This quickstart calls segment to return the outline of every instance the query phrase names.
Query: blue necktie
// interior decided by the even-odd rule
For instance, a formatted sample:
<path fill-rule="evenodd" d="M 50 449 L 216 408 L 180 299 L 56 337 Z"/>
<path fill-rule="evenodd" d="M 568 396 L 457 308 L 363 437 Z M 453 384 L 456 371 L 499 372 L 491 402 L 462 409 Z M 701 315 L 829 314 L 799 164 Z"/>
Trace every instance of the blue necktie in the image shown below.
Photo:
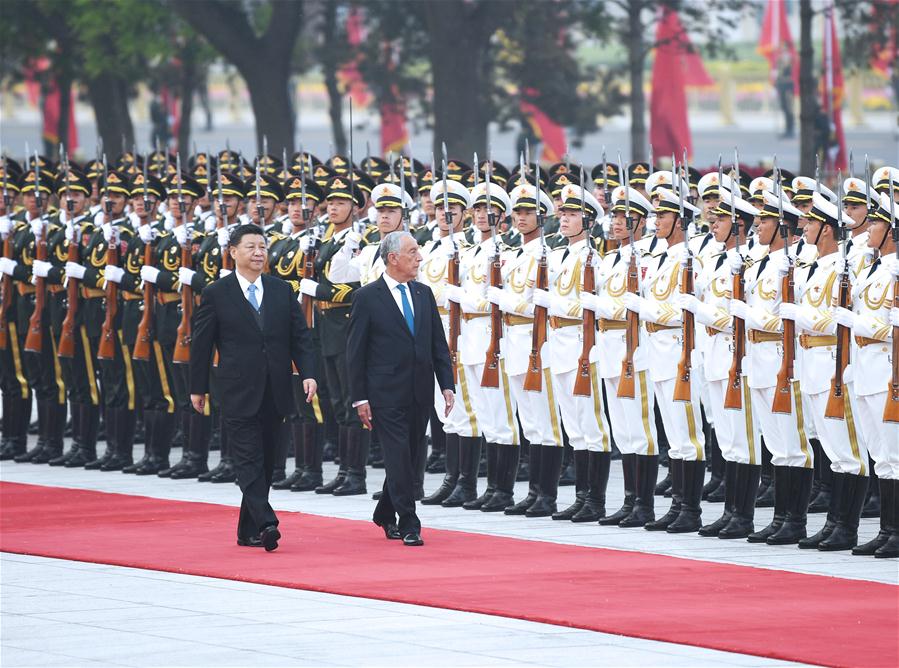
<path fill-rule="evenodd" d="M 406 294 L 406 286 L 402 284 L 398 284 L 397 287 L 400 290 L 402 302 L 403 314 L 410 332 L 414 336 L 415 331 L 414 326 L 414 318 L 411 305 Z"/>
<path fill-rule="evenodd" d="M 257 313 L 260 309 L 260 306 L 256 298 L 256 291 L 257 287 L 253 284 L 248 285 L 248 300 L 250 304 Z"/>

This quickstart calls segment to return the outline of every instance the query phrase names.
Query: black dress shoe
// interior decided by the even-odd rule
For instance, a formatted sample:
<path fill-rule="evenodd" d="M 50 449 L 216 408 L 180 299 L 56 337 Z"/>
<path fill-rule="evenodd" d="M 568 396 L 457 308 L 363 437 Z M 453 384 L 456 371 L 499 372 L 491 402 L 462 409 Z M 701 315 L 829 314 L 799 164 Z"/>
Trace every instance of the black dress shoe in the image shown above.
<path fill-rule="evenodd" d="M 281 537 L 280 531 L 278 530 L 277 526 L 271 525 L 264 528 L 260 534 L 259 540 L 267 552 L 274 551 L 278 546 L 278 541 Z"/>
<path fill-rule="evenodd" d="M 422 538 L 418 532 L 411 532 L 404 535 L 402 539 L 405 546 L 421 546 L 424 544 Z"/>
<path fill-rule="evenodd" d="M 249 538 L 237 538 L 237 545 L 239 546 L 254 547 L 259 548 L 263 547 L 262 539 L 258 536 L 254 536 Z"/>
<path fill-rule="evenodd" d="M 381 499 L 383 494 L 383 490 L 378 490 L 371 495 L 372 500 L 379 500 Z"/>
<path fill-rule="evenodd" d="M 208 468 L 207 463 L 200 461 L 192 461 L 187 464 L 173 470 L 170 476 L 171 479 L 189 479 L 196 478 L 201 474 L 207 472 Z"/>
<path fill-rule="evenodd" d="M 385 536 L 388 540 L 399 540 L 403 538 L 396 524 L 394 523 L 382 524 L 378 522 L 375 522 L 376 525 L 383 529 Z"/>

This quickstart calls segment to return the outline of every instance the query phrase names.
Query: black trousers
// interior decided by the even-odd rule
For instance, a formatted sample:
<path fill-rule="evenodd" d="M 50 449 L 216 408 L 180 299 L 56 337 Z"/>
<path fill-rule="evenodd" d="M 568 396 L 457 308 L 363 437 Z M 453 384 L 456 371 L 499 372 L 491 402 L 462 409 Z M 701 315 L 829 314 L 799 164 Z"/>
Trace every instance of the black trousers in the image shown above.
<path fill-rule="evenodd" d="M 394 523 L 398 514 L 398 528 L 402 534 L 421 531 L 421 523 L 415 512 L 414 492 L 423 460 L 426 456 L 426 428 L 430 414 L 430 406 L 412 405 L 401 408 L 372 408 L 373 431 L 380 441 L 384 460 L 386 475 L 382 495 L 373 514 L 374 521 L 382 525 Z"/>
<path fill-rule="evenodd" d="M 243 494 L 237 530 L 238 539 L 248 539 L 257 535 L 267 526 L 278 524 L 278 520 L 268 500 L 277 453 L 279 433 L 285 418 L 276 411 L 270 384 L 267 379 L 265 391 L 258 413 L 249 417 L 234 417 L 223 413 L 223 429 L 228 435 L 229 452 L 237 475 L 238 484 Z"/>
<path fill-rule="evenodd" d="M 321 358 L 328 387 L 329 397 L 336 422 L 341 426 L 352 427 L 361 427 L 357 412 L 352 406 L 352 402 L 349 385 L 347 359 L 345 353 L 334 355 Z"/>

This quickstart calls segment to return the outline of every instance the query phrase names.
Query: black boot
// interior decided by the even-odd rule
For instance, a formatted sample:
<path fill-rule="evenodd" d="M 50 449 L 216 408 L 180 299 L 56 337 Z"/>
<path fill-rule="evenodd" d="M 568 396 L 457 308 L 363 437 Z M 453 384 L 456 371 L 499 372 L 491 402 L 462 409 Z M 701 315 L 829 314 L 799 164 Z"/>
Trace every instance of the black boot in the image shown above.
<path fill-rule="evenodd" d="M 738 463 L 726 460 L 724 481 L 725 489 L 725 504 L 723 512 L 720 518 L 711 523 L 700 528 L 698 532 L 700 536 L 707 537 L 715 537 L 730 521 L 735 510 L 737 489 L 737 475 Z"/>
<path fill-rule="evenodd" d="M 332 491 L 334 496 L 346 496 L 366 494 L 366 467 L 368 458 L 371 432 L 364 429 L 360 426 L 347 428 L 347 452 L 348 464 L 344 481 Z"/>
<path fill-rule="evenodd" d="M 829 536 L 818 544 L 817 548 L 821 551 L 840 551 L 852 549 L 858 542 L 858 526 L 869 483 L 868 477 L 862 475 L 842 474 L 844 479 L 841 493 L 840 514 L 836 526 Z"/>
<path fill-rule="evenodd" d="M 892 481 L 879 478 L 878 481 L 880 489 L 881 503 L 880 529 L 877 535 L 870 541 L 852 549 L 852 554 L 860 556 L 871 556 L 889 540 L 892 528 L 897 523 L 894 515 L 896 504 L 892 497 L 894 487 Z"/>
<path fill-rule="evenodd" d="M 774 515 L 771 523 L 762 529 L 749 535 L 746 540 L 751 543 L 764 543 L 771 536 L 781 529 L 786 518 L 790 500 L 790 467 L 777 466 L 773 468 L 774 506 Z"/>
<path fill-rule="evenodd" d="M 529 444 L 527 448 L 529 461 L 528 476 L 528 493 L 524 499 L 504 510 L 505 515 L 525 515 L 527 510 L 536 502 L 540 493 L 540 486 L 539 482 L 540 478 L 542 465 L 541 458 L 544 446 Z M 555 512 L 554 508 L 551 512 Z"/>
<path fill-rule="evenodd" d="M 22 453 L 14 458 L 15 463 L 29 463 L 44 450 L 46 443 L 46 415 L 47 411 L 46 407 L 48 402 L 44 401 L 37 401 L 38 425 L 38 438 L 35 447 Z"/>
<path fill-rule="evenodd" d="M 487 466 L 487 486 L 483 494 L 471 501 L 464 503 L 462 507 L 467 510 L 479 510 L 492 496 L 496 489 L 496 485 L 498 469 L 498 454 L 497 449 L 499 446 L 495 443 L 486 442 L 485 446 Z"/>
<path fill-rule="evenodd" d="M 868 486 L 868 493 L 863 506 L 861 517 L 866 518 L 872 518 L 879 517 L 881 512 L 881 501 L 879 484 L 873 484 L 877 477 L 874 468 L 873 461 L 869 460 L 869 469 L 872 483 Z"/>
<path fill-rule="evenodd" d="M 0 460 L 7 461 L 25 453 L 27 444 L 27 426 L 30 419 L 31 407 L 31 397 L 24 399 L 17 397 L 7 397 L 8 393 L 3 392 L 3 402 L 4 411 L 3 415 L 5 448 L 0 456 Z"/>
<path fill-rule="evenodd" d="M 636 495 L 636 454 L 622 454 L 621 458 L 624 483 L 624 501 L 622 507 L 614 513 L 598 520 L 599 524 L 609 526 L 616 525 L 631 513 L 634 506 Z"/>
<path fill-rule="evenodd" d="M 519 451 L 520 455 L 519 458 L 518 469 L 516 473 L 516 481 L 530 481 L 530 453 L 529 442 L 522 437 L 522 447 Z"/>
<path fill-rule="evenodd" d="M 746 538 L 754 532 L 754 513 L 761 472 L 761 465 L 737 464 L 736 469 L 735 490 L 733 513 L 727 525 L 718 532 L 718 538 L 727 539 Z"/>
<path fill-rule="evenodd" d="M 434 409 L 432 409 L 429 422 L 430 426 L 430 453 L 425 465 L 427 473 L 446 473 L 446 436 L 441 423 Z"/>
<path fill-rule="evenodd" d="M 558 486 L 574 486 L 576 481 L 573 448 L 565 442 L 563 453 L 563 461 Z M 564 426 L 563 433 L 564 435 Z"/>
<path fill-rule="evenodd" d="M 83 430 L 83 438 L 77 451 L 63 463 L 63 467 L 70 468 L 82 467 L 87 463 L 96 459 L 98 437 L 100 418 L 100 407 L 92 404 L 86 404 L 81 407 L 82 412 Z"/>
<path fill-rule="evenodd" d="M 764 437 L 762 437 L 762 447 L 761 451 L 762 457 L 762 463 L 760 483 L 759 489 L 757 493 L 755 506 L 758 508 L 774 507 L 775 501 L 774 474 L 770 451 L 764 445 Z"/>
<path fill-rule="evenodd" d="M 675 520 L 680 513 L 684 495 L 684 480 L 685 472 L 684 461 L 679 459 L 669 458 L 669 470 L 672 480 L 671 488 L 672 496 L 672 502 L 670 507 L 666 514 L 656 520 L 647 523 L 644 528 L 650 531 L 662 531 L 667 530 L 668 526 Z"/>
<path fill-rule="evenodd" d="M 824 540 L 829 537 L 836 526 L 839 518 L 845 479 L 844 475 L 831 472 L 827 479 L 827 497 L 829 501 L 826 520 L 822 528 L 812 536 L 805 537 L 798 541 L 798 548 L 803 549 L 815 549 Z"/>
<path fill-rule="evenodd" d="M 117 448 L 116 433 L 116 426 L 115 422 L 117 415 L 116 408 L 108 406 L 104 406 L 102 411 L 103 421 L 103 427 L 105 430 L 105 448 L 103 454 L 84 464 L 85 470 L 98 470 L 112 458 Z"/>
<path fill-rule="evenodd" d="M 459 476 L 455 487 L 450 495 L 440 504 L 444 507 L 460 507 L 467 501 L 475 499 L 477 495 L 477 480 L 480 463 L 481 437 L 460 437 L 460 443 L 459 447 L 460 455 Z"/>
<path fill-rule="evenodd" d="M 574 503 L 564 510 L 557 512 L 552 515 L 552 520 L 560 520 L 569 521 L 579 512 L 586 502 L 588 483 L 589 466 L 588 461 L 588 452 L 585 450 L 575 450 L 573 459 L 574 463 L 575 484 L 576 494 Z"/>
<path fill-rule="evenodd" d="M 726 501 L 726 490 L 720 488 L 726 478 L 725 473 L 726 465 L 718 443 L 717 436 L 714 428 L 709 427 L 706 435 L 709 453 L 709 460 L 707 466 L 711 473 L 709 481 L 705 483 L 702 489 L 702 499 L 711 502 L 719 502 Z"/>
<path fill-rule="evenodd" d="M 314 490 L 316 494 L 331 494 L 344 482 L 347 472 L 347 436 L 348 428 L 343 426 L 338 426 L 337 439 L 337 456 L 340 460 L 336 476 L 329 482 L 318 487 Z"/>
<path fill-rule="evenodd" d="M 300 479 L 289 488 L 293 492 L 313 491 L 322 484 L 322 464 L 324 431 L 323 426 L 311 422 L 301 424 L 305 466 Z"/>
<path fill-rule="evenodd" d="M 657 482 L 654 488 L 654 495 L 659 496 L 671 496 L 673 483 L 670 459 L 669 460 L 666 476 L 663 480 Z"/>
<path fill-rule="evenodd" d="M 208 471 L 208 457 L 212 428 L 212 417 L 192 411 L 190 415 L 190 423 L 186 462 L 183 466 L 178 467 L 173 470 L 170 477 L 174 479 L 193 479 Z M 282 426 L 286 431 L 286 423 Z"/>
<path fill-rule="evenodd" d="M 486 440 L 482 435 L 479 451 L 479 456 L 478 477 L 481 478 L 486 477 L 488 472 Z"/>
<path fill-rule="evenodd" d="M 113 409 L 114 439 L 116 445 L 116 449 L 112 456 L 105 463 L 101 465 L 100 470 L 105 472 L 114 471 L 119 471 L 133 463 L 133 450 L 136 426 L 136 412 L 127 408 Z"/>
<path fill-rule="evenodd" d="M 153 431 L 155 427 L 155 422 L 158 412 L 154 410 L 144 409 L 143 413 L 144 433 L 145 444 L 144 445 L 144 453 L 141 459 L 136 461 L 129 465 L 123 466 L 122 473 L 129 474 L 136 474 L 137 470 L 149 464 L 152 460 Z"/>
<path fill-rule="evenodd" d="M 829 512 L 833 485 L 833 474 L 830 461 L 823 449 L 818 439 L 808 439 L 813 449 L 815 476 L 809 506 L 808 513 L 813 514 Z"/>
<path fill-rule="evenodd" d="M 501 512 L 514 505 L 514 487 L 519 467 L 519 459 L 521 452 L 521 446 L 508 444 L 495 444 L 496 456 L 495 490 L 491 497 L 479 508 L 483 512 Z"/>
<path fill-rule="evenodd" d="M 564 453 L 563 448 L 555 445 L 538 446 L 538 450 L 531 450 L 530 457 L 530 471 L 534 471 L 536 462 L 537 475 L 535 482 L 538 493 L 536 500 L 525 510 L 525 516 L 530 518 L 545 517 L 551 517 L 557 510 L 557 497 Z"/>
<path fill-rule="evenodd" d="M 619 522 L 618 526 L 622 528 L 631 528 L 642 527 L 655 519 L 654 506 L 654 492 L 658 475 L 659 455 L 635 455 L 636 481 L 636 494 L 633 511 Z"/>
<path fill-rule="evenodd" d="M 49 401 L 46 408 L 47 412 L 45 439 L 45 448 L 30 461 L 35 464 L 44 464 L 62 455 L 64 444 L 64 435 L 67 412 L 66 403 L 60 404 L 54 401 Z"/>
<path fill-rule="evenodd" d="M 584 504 L 580 510 L 570 520 L 577 523 L 588 522 L 596 522 L 605 516 L 605 503 L 611 460 L 611 452 L 598 452 L 588 451 L 588 488 Z"/>
<path fill-rule="evenodd" d="M 303 425 L 300 421 L 295 420 L 290 423 L 290 429 L 291 439 L 294 456 L 294 471 L 282 481 L 272 484 L 272 489 L 279 490 L 289 489 L 299 481 L 304 473 L 305 467 L 302 429 Z"/>
<path fill-rule="evenodd" d="M 874 554 L 875 558 L 899 558 L 899 481 L 894 479 L 884 480 L 890 488 L 888 495 L 882 498 L 882 504 L 890 502 L 890 509 L 887 513 L 892 519 L 892 523 L 890 527 L 890 534 L 885 543 L 876 550 Z"/>
<path fill-rule="evenodd" d="M 683 461 L 684 472 L 683 495 L 680 510 L 677 517 L 665 530 L 669 533 L 692 533 L 698 531 L 701 526 L 701 497 L 706 468 L 706 463 L 702 461 Z"/>
<path fill-rule="evenodd" d="M 178 462 L 173 465 L 168 465 L 168 457 L 166 457 L 166 465 L 160 468 L 157 472 L 158 476 L 164 478 L 170 478 L 175 471 L 180 469 L 189 465 L 191 460 L 190 453 L 191 435 L 193 408 L 191 408 L 178 412 L 179 417 L 177 431 L 170 448 L 180 441 L 180 445 L 182 450 L 182 455 Z"/>
<path fill-rule="evenodd" d="M 157 475 L 160 471 L 170 468 L 170 456 L 173 438 L 177 427 L 176 420 L 176 414 L 165 411 L 156 411 L 153 420 L 152 429 L 150 433 L 149 451 L 150 457 L 148 461 L 135 470 L 135 474 L 140 476 Z"/>
<path fill-rule="evenodd" d="M 765 541 L 770 545 L 780 545 L 795 544 L 806 537 L 807 519 L 807 509 L 814 473 L 813 468 L 790 467 L 790 504 L 786 518 L 780 529 Z"/>
<path fill-rule="evenodd" d="M 439 505 L 450 496 L 455 487 L 459 477 L 460 447 L 460 437 L 456 434 L 451 434 L 447 433 L 445 436 L 445 473 L 444 478 L 440 486 L 435 492 L 421 500 L 422 505 Z"/>

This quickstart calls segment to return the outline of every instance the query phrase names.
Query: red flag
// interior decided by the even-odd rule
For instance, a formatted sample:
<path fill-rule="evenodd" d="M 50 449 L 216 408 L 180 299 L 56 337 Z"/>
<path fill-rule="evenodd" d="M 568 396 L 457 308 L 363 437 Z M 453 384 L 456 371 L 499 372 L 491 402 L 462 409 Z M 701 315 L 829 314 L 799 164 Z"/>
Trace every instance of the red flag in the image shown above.
<path fill-rule="evenodd" d="M 40 58 L 25 67 L 25 79 L 27 95 L 31 104 L 37 106 L 41 99 L 41 85 L 34 75 L 42 74 L 47 82 L 42 102 L 42 138 L 51 145 L 55 145 L 60 142 L 59 131 L 59 125 L 61 110 L 61 95 L 56 82 L 50 72 L 50 61 L 46 58 Z M 69 93 L 68 131 L 68 151 L 73 152 L 78 146 L 77 128 L 75 124 L 74 109 L 75 101 L 74 92 L 70 88 Z"/>
<path fill-rule="evenodd" d="M 358 64 L 361 57 L 361 53 L 344 65 L 338 72 L 337 76 L 351 96 L 354 106 L 365 106 L 369 104 L 371 96 L 359 70 Z M 361 10 L 357 7 L 353 7 L 350 11 L 346 21 L 347 41 L 352 48 L 357 46 L 364 40 Z"/>
<path fill-rule="evenodd" d="M 391 152 L 402 153 L 404 147 L 408 140 L 408 133 L 406 125 L 406 111 L 405 100 L 401 97 L 397 85 L 391 84 L 389 98 L 382 99 L 379 106 L 381 118 L 381 147 L 382 155 L 386 155 Z M 397 65 L 398 51 L 391 42 L 385 42 L 383 46 L 385 58 L 389 71 L 393 71 Z"/>
<path fill-rule="evenodd" d="M 769 75 L 772 83 L 776 80 L 780 61 L 783 53 L 789 53 L 792 65 L 792 76 L 794 84 L 794 92 L 798 92 L 798 57 L 792 38 L 788 20 L 785 0 L 768 0 L 762 23 L 762 27 L 757 51 L 769 61 Z"/>
<path fill-rule="evenodd" d="M 822 94 L 822 107 L 829 121 L 829 132 L 825 163 L 832 171 L 841 169 L 845 172 L 848 163 L 844 130 L 842 120 L 842 106 L 845 88 L 840 50 L 833 4 L 832 0 L 825 12 L 824 46 L 823 51 L 824 75 L 821 88 Z"/>
<path fill-rule="evenodd" d="M 673 153 L 679 157 L 685 147 L 689 156 L 693 152 L 687 114 L 687 102 L 685 88 L 685 74 L 682 59 L 686 52 L 682 39 L 684 32 L 676 12 L 668 7 L 662 7 L 662 17 L 657 26 L 656 41 L 659 45 L 656 49 L 652 75 L 652 87 L 650 107 L 650 143 L 656 155 L 668 155 Z"/>
<path fill-rule="evenodd" d="M 535 135 L 542 145 L 541 161 L 552 163 L 560 162 L 564 156 L 567 149 L 567 141 L 564 127 L 557 124 L 551 118 L 532 102 L 526 100 L 522 97 L 519 103 L 521 112 L 528 121 Z M 536 97 L 536 91 L 530 89 L 523 91 L 529 97 Z"/>
<path fill-rule="evenodd" d="M 875 72 L 886 79 L 890 79 L 892 75 L 892 70 L 895 65 L 897 55 L 897 31 L 895 23 L 897 8 L 889 6 L 899 4 L 899 0 L 883 0 L 883 4 L 874 4 L 874 14 L 871 18 L 872 31 L 879 31 L 880 26 L 874 23 L 885 22 L 886 27 L 885 44 L 878 36 L 872 50 L 874 54 L 870 61 L 870 65 Z"/>

